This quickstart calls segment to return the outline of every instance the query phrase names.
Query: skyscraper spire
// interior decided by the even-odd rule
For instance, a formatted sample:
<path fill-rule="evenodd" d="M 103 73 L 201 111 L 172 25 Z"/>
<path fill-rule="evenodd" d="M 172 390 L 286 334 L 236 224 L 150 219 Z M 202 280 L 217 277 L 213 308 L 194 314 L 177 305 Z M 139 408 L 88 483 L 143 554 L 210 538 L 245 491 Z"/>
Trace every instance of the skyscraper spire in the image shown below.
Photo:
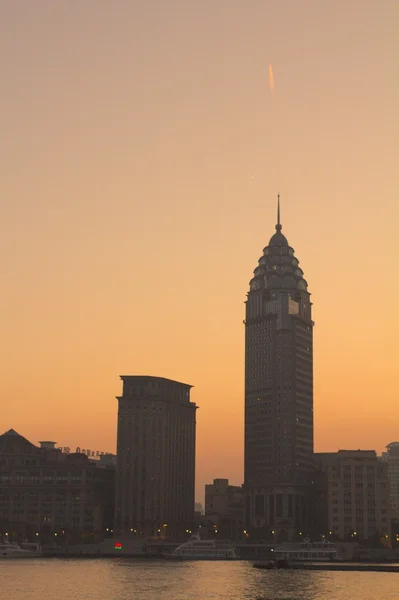
<path fill-rule="evenodd" d="M 277 205 L 277 222 L 276 229 L 278 232 L 281 231 L 282 227 L 280 223 L 280 194 L 278 194 L 277 199 L 278 200 Z"/>

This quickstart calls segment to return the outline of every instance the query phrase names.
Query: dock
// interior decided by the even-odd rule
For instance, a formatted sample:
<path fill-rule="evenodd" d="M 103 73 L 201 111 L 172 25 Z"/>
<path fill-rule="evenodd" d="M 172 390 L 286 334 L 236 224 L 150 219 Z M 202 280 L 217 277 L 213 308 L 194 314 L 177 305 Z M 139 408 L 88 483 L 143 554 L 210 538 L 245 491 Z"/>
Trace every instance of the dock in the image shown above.
<path fill-rule="evenodd" d="M 318 571 L 335 571 L 340 572 L 344 571 L 363 572 L 380 572 L 399 573 L 399 565 L 393 564 L 346 563 L 296 563 L 283 567 L 271 567 L 269 563 L 256 563 L 252 566 L 259 569 L 272 570 L 295 570 Z"/>

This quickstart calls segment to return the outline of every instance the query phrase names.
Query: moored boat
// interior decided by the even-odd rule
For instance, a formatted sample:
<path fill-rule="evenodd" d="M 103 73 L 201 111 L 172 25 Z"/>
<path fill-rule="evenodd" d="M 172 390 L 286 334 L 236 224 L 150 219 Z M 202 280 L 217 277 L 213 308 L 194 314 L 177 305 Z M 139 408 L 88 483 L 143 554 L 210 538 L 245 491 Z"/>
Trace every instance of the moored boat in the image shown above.
<path fill-rule="evenodd" d="M 332 561 L 340 560 L 335 545 L 328 541 L 312 542 L 306 538 L 303 542 L 283 543 L 275 547 L 273 551 L 273 557 L 275 561 L 282 560 L 298 562 Z"/>
<path fill-rule="evenodd" d="M 32 548 L 25 548 L 21 547 L 18 543 L 14 542 L 5 541 L 2 543 L 0 543 L 0 559 L 15 558 L 32 558 L 36 557 L 40 555 L 40 547 L 36 544 L 32 545 Z"/>
<path fill-rule="evenodd" d="M 182 544 L 175 549 L 172 554 L 165 556 L 168 558 L 179 560 L 234 560 L 238 558 L 234 546 L 228 542 L 215 540 L 202 540 L 198 534 L 197 534 L 190 537 L 188 541 Z"/>

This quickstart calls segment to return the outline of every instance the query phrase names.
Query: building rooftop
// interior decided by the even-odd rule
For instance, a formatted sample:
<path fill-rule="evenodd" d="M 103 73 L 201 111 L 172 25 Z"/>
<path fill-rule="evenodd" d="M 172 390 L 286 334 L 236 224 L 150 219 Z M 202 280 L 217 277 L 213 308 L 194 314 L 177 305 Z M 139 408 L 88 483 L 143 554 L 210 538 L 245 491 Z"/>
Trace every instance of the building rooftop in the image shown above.
<path fill-rule="evenodd" d="M 169 383 L 174 384 L 185 387 L 190 389 L 194 387 L 194 386 L 174 380 L 163 377 L 144 375 L 120 375 L 120 379 L 123 381 L 135 380 L 139 381 L 141 380 L 144 382 L 157 381 L 163 383 Z"/>
<path fill-rule="evenodd" d="M 19 439 L 25 443 L 32 445 L 34 445 L 32 443 L 13 429 L 10 429 L 4 433 L 0 435 L 0 441 L 4 441 L 8 439 L 12 440 L 16 440 L 15 441 Z"/>

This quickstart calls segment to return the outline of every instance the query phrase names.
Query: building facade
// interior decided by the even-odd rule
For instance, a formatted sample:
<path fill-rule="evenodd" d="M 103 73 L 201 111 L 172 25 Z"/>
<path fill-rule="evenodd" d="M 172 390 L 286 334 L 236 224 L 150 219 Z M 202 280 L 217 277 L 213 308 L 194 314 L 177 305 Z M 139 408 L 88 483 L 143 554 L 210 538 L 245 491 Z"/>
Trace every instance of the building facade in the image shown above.
<path fill-rule="evenodd" d="M 190 390 L 192 386 L 160 377 L 140 376 L 122 376 L 123 394 L 118 399 L 117 468 L 116 475 L 115 528 L 122 535 L 149 537 L 178 538 L 184 537 L 186 529 L 192 526 L 194 518 L 196 405 L 190 401 Z"/>
<path fill-rule="evenodd" d="M 40 447 L 33 444 L 12 429 L 0 436 L 0 531 L 4 534 L 21 539 L 38 539 L 47 541 L 51 538 L 59 543 L 71 541 L 88 541 L 94 538 L 102 538 L 106 529 L 113 528 L 114 477 L 115 467 L 111 464 L 105 465 L 98 461 L 90 460 L 86 455 L 78 453 L 66 454 L 56 447 L 54 442 L 40 442 Z"/>
<path fill-rule="evenodd" d="M 228 479 L 214 479 L 212 484 L 205 484 L 205 514 L 211 514 L 228 515 L 231 510 L 231 506 L 237 502 L 237 496 L 242 497 L 243 495 L 243 490 L 242 486 L 238 486 L 230 485 Z"/>
<path fill-rule="evenodd" d="M 313 478 L 313 324 L 308 286 L 298 260 L 281 230 L 279 200 L 276 231 L 265 248 L 251 279 L 246 304 L 245 333 L 245 439 L 244 484 L 246 492 L 246 527 L 270 529 L 279 539 L 293 539 L 298 531 L 310 530 L 314 514 L 312 484 Z"/>
<path fill-rule="evenodd" d="M 377 458 L 376 451 L 348 450 L 341 450 L 336 453 L 316 453 L 315 459 L 320 469 L 325 475 L 325 480 L 327 501 L 326 505 L 328 533 L 341 540 L 379 542 L 388 538 L 390 531 L 390 508 L 388 466 Z"/>
<path fill-rule="evenodd" d="M 399 442 L 393 442 L 387 445 L 387 451 L 382 453 L 381 459 L 388 464 L 388 473 L 390 488 L 391 518 L 399 522 Z"/>
<path fill-rule="evenodd" d="M 202 521 L 206 526 L 209 534 L 216 531 L 219 537 L 228 539 L 239 540 L 245 538 L 244 529 L 244 491 L 242 486 L 238 486 L 230 485 L 228 479 L 214 479 L 212 484 L 205 484 L 205 515 Z"/>

